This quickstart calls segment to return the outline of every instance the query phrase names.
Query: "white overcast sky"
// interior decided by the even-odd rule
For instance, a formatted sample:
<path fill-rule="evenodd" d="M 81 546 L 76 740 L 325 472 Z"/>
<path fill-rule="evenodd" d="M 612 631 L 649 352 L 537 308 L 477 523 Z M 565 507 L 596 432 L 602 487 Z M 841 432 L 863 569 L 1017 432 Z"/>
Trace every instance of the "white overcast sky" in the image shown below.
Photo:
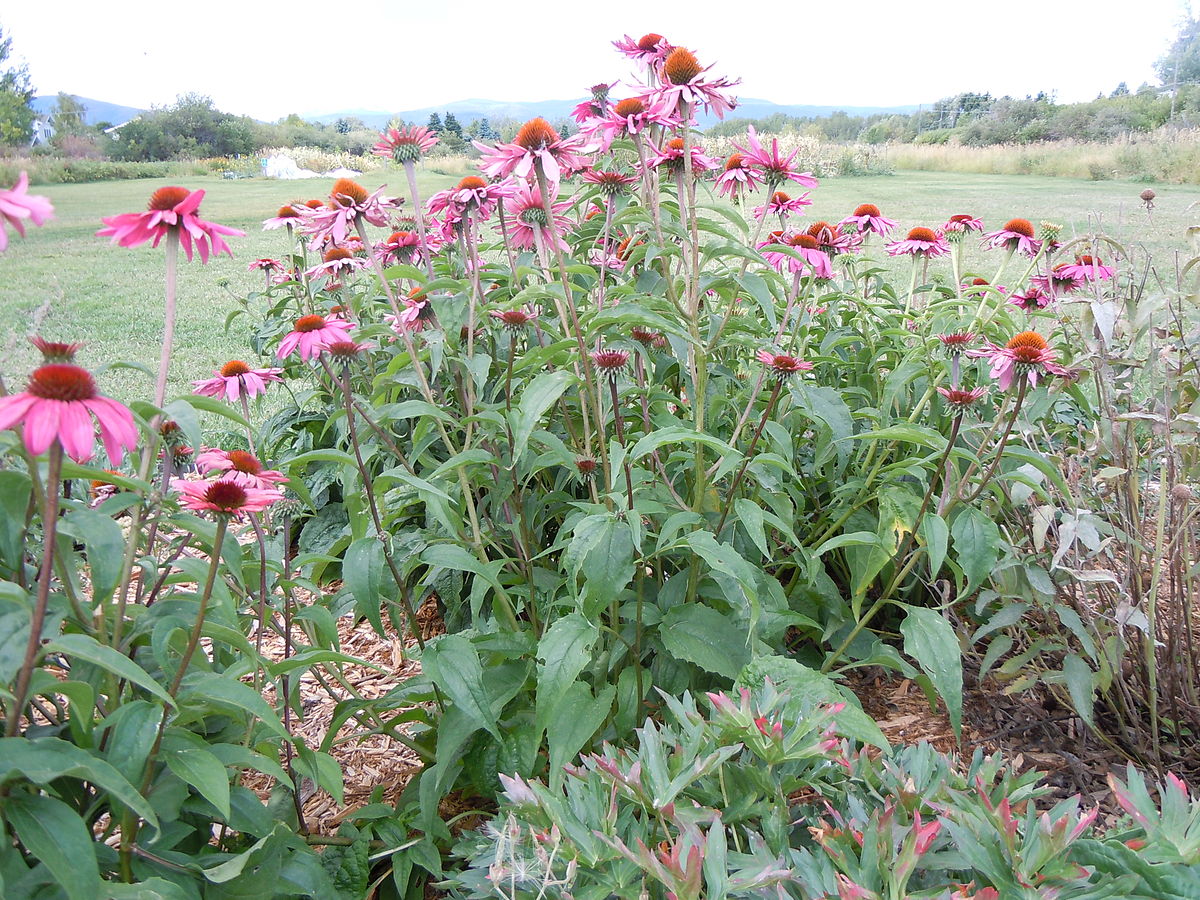
<path fill-rule="evenodd" d="M 859 106 L 917 104 L 969 90 L 1018 96 L 1054 89 L 1060 101 L 1086 100 L 1126 80 L 1132 90 L 1144 81 L 1154 82 L 1152 63 L 1165 51 L 1189 7 L 1186 0 L 987 0 L 856 0 L 822 3 L 685 0 L 517 0 L 393 0 L 185 3 L 163 0 L 11 0 L 0 11 L 0 26 L 13 40 L 14 57 L 27 63 L 38 94 L 61 91 L 132 106 L 165 105 L 184 92 L 208 94 L 220 109 L 272 121 L 291 112 L 310 114 L 350 109 L 398 111 L 471 98 L 530 101 L 582 97 L 591 83 L 629 77 L 631 68 L 608 41 L 653 30 L 695 51 L 712 72 L 743 79 L 739 95 L 782 103 Z"/>

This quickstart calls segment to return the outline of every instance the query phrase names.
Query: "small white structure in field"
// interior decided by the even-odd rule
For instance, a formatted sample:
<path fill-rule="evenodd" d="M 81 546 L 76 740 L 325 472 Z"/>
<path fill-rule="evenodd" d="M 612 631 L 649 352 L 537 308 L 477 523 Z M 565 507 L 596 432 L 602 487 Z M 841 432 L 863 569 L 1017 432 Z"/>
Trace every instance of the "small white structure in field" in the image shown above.
<path fill-rule="evenodd" d="M 263 177 L 287 180 L 303 179 L 321 177 L 319 173 L 306 169 L 299 168 L 295 160 L 285 155 L 279 154 L 262 160 Z"/>

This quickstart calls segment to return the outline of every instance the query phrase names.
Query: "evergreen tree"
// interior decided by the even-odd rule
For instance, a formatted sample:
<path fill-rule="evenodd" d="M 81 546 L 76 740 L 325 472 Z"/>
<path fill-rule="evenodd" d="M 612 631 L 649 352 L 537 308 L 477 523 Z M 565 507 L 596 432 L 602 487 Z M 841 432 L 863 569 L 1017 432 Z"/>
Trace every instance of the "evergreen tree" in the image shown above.
<path fill-rule="evenodd" d="M 430 115 L 427 127 L 434 133 L 441 134 L 443 130 L 443 125 L 440 117 L 437 112 L 430 113 Z"/>
<path fill-rule="evenodd" d="M 463 134 L 462 127 L 452 112 L 447 111 L 445 115 L 444 124 L 444 128 L 447 133 L 452 134 L 461 139 Z"/>
<path fill-rule="evenodd" d="M 12 41 L 0 28 L 0 145 L 14 145 L 27 143 L 31 139 L 34 116 L 32 105 L 34 90 L 29 78 L 27 66 L 5 65 L 11 54 Z"/>
<path fill-rule="evenodd" d="M 491 141 L 496 139 L 497 135 L 493 130 L 487 118 L 483 117 L 477 121 L 478 136 L 481 141 Z"/>

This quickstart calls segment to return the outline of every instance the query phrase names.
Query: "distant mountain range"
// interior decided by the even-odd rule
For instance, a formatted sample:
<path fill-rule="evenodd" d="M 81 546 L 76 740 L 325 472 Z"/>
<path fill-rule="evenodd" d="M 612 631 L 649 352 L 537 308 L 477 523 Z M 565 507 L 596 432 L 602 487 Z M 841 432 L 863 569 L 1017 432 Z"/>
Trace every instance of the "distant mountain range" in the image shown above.
<path fill-rule="evenodd" d="M 72 95 L 86 107 L 85 124 L 92 125 L 102 122 L 107 122 L 114 125 L 126 122 L 146 110 L 138 108 L 76 95 Z M 48 114 L 57 103 L 57 94 L 52 95 L 40 95 L 35 97 L 32 104 L 35 111 L 40 114 Z"/>
<path fill-rule="evenodd" d="M 325 124 L 344 118 L 357 118 L 372 128 L 383 128 L 394 117 L 418 124 L 426 123 L 432 113 L 444 114 L 451 111 L 463 126 L 481 118 L 492 120 L 507 118 L 522 121 L 538 116 L 553 120 L 565 118 L 584 98 L 566 100 L 546 100 L 534 102 L 466 99 L 435 106 L 392 112 L 362 109 L 353 109 L 303 116 Z M 731 115 L 737 118 L 759 119 L 779 114 L 797 117 L 824 117 L 841 110 L 851 115 L 890 114 L 904 114 L 916 112 L 917 105 L 887 107 L 778 104 L 770 101 L 751 98 L 741 98 L 738 106 Z M 85 122 L 90 125 L 102 122 L 121 124 L 146 110 L 135 107 L 74 95 L 86 108 Z M 39 113 L 49 113 L 57 101 L 57 95 L 41 95 L 34 98 L 33 107 Z M 715 123 L 716 118 L 701 115 L 701 127 Z"/>
<path fill-rule="evenodd" d="M 432 113 L 444 114 L 449 111 L 464 125 L 481 118 L 495 119 L 508 118 L 523 121 L 538 115 L 551 120 L 565 118 L 584 98 L 567 100 L 548 100 L 533 102 L 510 102 L 479 99 L 469 99 L 416 109 L 392 112 L 358 109 L 304 116 L 308 119 L 330 124 L 340 118 L 358 118 L 371 127 L 382 128 L 394 117 L 418 124 L 424 124 Z M 739 104 L 730 117 L 758 119 L 780 114 L 797 117 L 824 117 L 840 110 L 852 115 L 889 114 L 907 114 L 917 111 L 918 105 L 885 107 L 881 106 L 846 106 L 779 104 L 765 100 L 740 97 Z M 717 121 L 714 117 L 702 115 L 700 124 L 705 127 Z"/>

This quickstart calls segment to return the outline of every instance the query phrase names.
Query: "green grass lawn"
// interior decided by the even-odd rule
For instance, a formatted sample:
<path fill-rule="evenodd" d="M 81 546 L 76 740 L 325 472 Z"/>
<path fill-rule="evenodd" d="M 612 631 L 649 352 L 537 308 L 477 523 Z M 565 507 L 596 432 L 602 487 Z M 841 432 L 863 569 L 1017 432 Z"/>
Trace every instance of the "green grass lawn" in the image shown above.
<path fill-rule="evenodd" d="M 36 331 L 50 338 L 85 342 L 80 362 L 91 368 L 126 360 L 155 369 L 160 345 L 163 303 L 162 248 L 119 248 L 94 235 L 102 216 L 143 209 L 152 191 L 168 182 L 144 180 L 90 184 L 42 186 L 33 191 L 51 197 L 57 217 L 22 240 L 14 236 L 0 263 L 0 376 L 19 387 L 38 357 L 22 338 L 33 331 L 38 310 L 46 311 Z M 1152 218 L 1148 217 L 1138 196 L 1145 185 L 1126 182 L 1094 182 L 1057 178 L 931 173 L 921 172 L 878 177 L 827 179 L 814 191 L 808 219 L 840 220 L 861 202 L 874 202 L 904 230 L 917 224 L 937 226 L 953 213 L 968 212 L 982 217 L 990 230 L 1014 216 L 1062 223 L 1065 239 L 1100 228 L 1121 242 L 1151 254 L 1162 272 L 1173 271 L 1176 253 L 1185 259 L 1194 254 L 1185 229 L 1200 222 L 1200 208 L 1187 209 L 1200 198 L 1200 186 L 1161 187 Z M 171 394 L 187 392 L 190 380 L 208 376 L 217 365 L 250 352 L 236 328 L 227 335 L 222 326 L 235 298 L 261 285 L 261 276 L 246 269 L 252 259 L 283 254 L 286 240 L 282 231 L 262 232 L 260 223 L 286 201 L 327 195 L 330 179 L 288 182 L 197 177 L 183 181 L 186 186 L 208 190 L 201 209 L 202 217 L 246 230 L 247 237 L 229 239 L 235 258 L 219 257 L 207 264 L 181 262 L 179 315 L 171 376 Z M 154 378 L 135 369 L 116 368 L 101 377 L 101 390 L 125 400 L 148 397 Z M 423 196 L 455 183 L 457 177 L 424 172 L 419 179 Z M 967 265 L 990 275 L 997 262 L 972 246 Z M 402 172 L 390 172 L 387 179 L 394 193 L 406 196 Z M 362 182 L 372 190 L 385 179 L 379 174 L 363 176 Z"/>

